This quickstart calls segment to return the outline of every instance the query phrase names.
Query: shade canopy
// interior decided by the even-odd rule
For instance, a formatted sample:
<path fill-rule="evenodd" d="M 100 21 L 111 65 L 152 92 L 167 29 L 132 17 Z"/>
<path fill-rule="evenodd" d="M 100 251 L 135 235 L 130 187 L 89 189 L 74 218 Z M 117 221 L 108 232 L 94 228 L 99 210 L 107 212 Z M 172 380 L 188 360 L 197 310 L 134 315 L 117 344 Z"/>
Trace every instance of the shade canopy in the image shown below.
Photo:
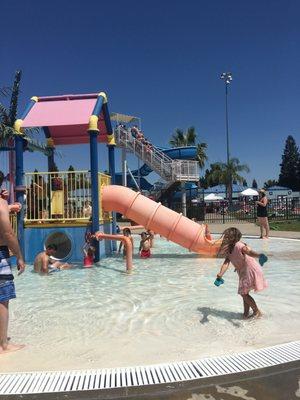
<path fill-rule="evenodd" d="M 215 194 L 213 193 L 210 194 L 204 197 L 204 200 L 213 201 L 223 200 L 223 197 Z"/>
<path fill-rule="evenodd" d="M 131 123 L 140 121 L 140 118 L 133 116 L 117 113 L 111 113 L 111 115 L 110 116 L 112 121 L 120 122 L 125 123 Z"/>
<path fill-rule="evenodd" d="M 258 192 L 255 190 L 251 188 L 248 188 L 246 189 L 240 193 L 244 196 L 258 196 Z"/>
<path fill-rule="evenodd" d="M 42 127 L 45 131 L 46 137 L 52 138 L 55 145 L 64 145 L 89 143 L 88 127 L 89 123 L 89 119 L 93 112 L 94 107 L 98 98 L 98 94 L 84 94 L 80 95 L 67 95 L 61 96 L 39 97 L 37 102 L 33 106 L 23 121 L 22 128 L 35 127 Z M 107 129 L 104 118 L 104 113 L 102 108 L 98 121 L 98 127 L 99 131 L 98 142 L 107 142 L 107 134 L 112 134 Z"/>

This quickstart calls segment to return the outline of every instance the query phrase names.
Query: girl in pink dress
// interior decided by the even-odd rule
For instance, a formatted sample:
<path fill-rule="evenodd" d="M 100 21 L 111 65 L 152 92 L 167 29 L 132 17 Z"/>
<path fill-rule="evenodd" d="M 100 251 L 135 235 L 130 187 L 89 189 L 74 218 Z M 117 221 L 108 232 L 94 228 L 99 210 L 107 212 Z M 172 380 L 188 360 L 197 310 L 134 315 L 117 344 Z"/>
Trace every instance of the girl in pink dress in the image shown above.
<path fill-rule="evenodd" d="M 262 255 L 255 252 L 248 246 L 240 240 L 242 236 L 241 231 L 233 227 L 225 230 L 223 234 L 223 239 L 220 251 L 221 256 L 225 256 L 225 260 L 216 279 L 222 282 L 222 277 L 227 270 L 231 261 L 239 277 L 238 294 L 242 295 L 244 307 L 244 318 L 248 318 L 250 308 L 254 311 L 252 316 L 259 317 L 263 314 L 259 310 L 255 301 L 249 294 L 250 290 L 260 291 L 266 288 L 267 284 L 264 278 L 261 266 L 259 264 L 255 259 L 260 257 Z"/>

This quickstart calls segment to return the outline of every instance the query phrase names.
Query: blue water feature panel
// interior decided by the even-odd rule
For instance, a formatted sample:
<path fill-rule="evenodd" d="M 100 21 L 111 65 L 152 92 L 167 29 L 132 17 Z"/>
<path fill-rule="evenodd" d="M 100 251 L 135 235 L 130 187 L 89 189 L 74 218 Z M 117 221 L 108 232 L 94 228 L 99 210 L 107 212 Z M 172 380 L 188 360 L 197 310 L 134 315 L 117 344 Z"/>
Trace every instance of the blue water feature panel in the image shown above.
<path fill-rule="evenodd" d="M 55 244 L 58 248 L 57 252 L 55 257 L 61 261 L 76 262 L 82 263 L 83 259 L 83 247 L 85 243 L 85 238 L 87 227 L 83 226 L 49 227 L 44 227 L 27 227 L 25 230 L 25 259 L 27 263 L 33 263 L 35 256 L 40 252 L 44 250 L 47 245 L 51 244 Z M 104 258 L 112 253 L 112 242 L 107 240 L 100 241 L 100 258 Z M 112 232 L 112 223 L 106 223 L 99 226 L 99 230 L 110 235 Z"/>

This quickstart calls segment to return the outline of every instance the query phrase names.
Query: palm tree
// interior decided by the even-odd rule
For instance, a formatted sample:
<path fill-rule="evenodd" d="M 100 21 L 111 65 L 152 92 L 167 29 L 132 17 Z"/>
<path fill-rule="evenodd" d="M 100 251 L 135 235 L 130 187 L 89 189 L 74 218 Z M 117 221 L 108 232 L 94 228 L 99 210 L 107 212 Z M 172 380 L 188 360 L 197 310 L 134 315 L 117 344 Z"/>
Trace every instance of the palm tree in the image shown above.
<path fill-rule="evenodd" d="M 196 130 L 194 126 L 192 126 L 188 128 L 185 134 L 186 142 L 186 146 L 196 145 L 196 141 L 197 135 Z"/>
<path fill-rule="evenodd" d="M 8 88 L 4 88 L 0 91 L 2 96 L 8 96 L 11 92 L 10 105 L 8 110 L 4 105 L 0 103 L 0 142 L 5 145 L 9 143 L 14 138 L 15 132 L 13 128 L 13 125 L 16 119 L 18 98 L 20 81 L 21 77 L 21 71 L 16 71 L 13 89 Z"/>
<path fill-rule="evenodd" d="M 204 143 L 198 143 L 197 146 L 197 160 L 199 164 L 200 169 L 203 169 L 208 158 L 206 154 L 207 144 L 203 142 Z"/>
<path fill-rule="evenodd" d="M 186 140 L 185 136 L 184 131 L 178 128 L 177 128 L 173 134 L 169 142 L 169 143 L 173 148 L 187 146 L 186 144 Z"/>
<path fill-rule="evenodd" d="M 268 189 L 269 187 L 276 186 L 278 185 L 278 181 L 270 179 L 266 181 L 263 186 L 265 188 L 263 189 Z"/>
<path fill-rule="evenodd" d="M 8 109 L 0 102 L 0 146 L 8 146 L 12 144 L 16 135 L 20 134 L 14 130 L 14 125 L 16 118 L 17 114 L 17 110 L 19 95 L 19 89 L 21 78 L 21 71 L 16 71 L 15 76 L 13 87 L 12 89 L 7 87 L 0 89 L 0 95 L 7 97 L 10 95 L 10 104 Z M 27 149 L 31 151 L 37 150 L 42 152 L 48 155 L 48 151 L 45 145 L 42 144 L 31 138 L 31 134 L 37 133 L 39 130 L 36 128 L 25 128 L 22 137 L 27 143 Z"/>
<path fill-rule="evenodd" d="M 203 169 L 207 158 L 206 152 L 207 144 L 205 143 L 196 143 L 197 135 L 195 127 L 191 126 L 185 132 L 181 129 L 177 128 L 171 137 L 169 143 L 173 148 L 178 147 L 197 146 L 197 153 L 196 158 L 198 162 L 201 169 Z"/>
<path fill-rule="evenodd" d="M 220 162 L 215 164 L 216 168 L 211 172 L 211 179 L 218 181 L 226 186 L 226 196 L 230 203 L 232 202 L 232 186 L 233 180 L 243 185 L 244 178 L 239 174 L 242 172 L 246 172 L 246 173 L 250 172 L 248 165 L 244 164 L 240 164 L 240 161 L 236 158 L 231 158 L 228 164 Z"/>

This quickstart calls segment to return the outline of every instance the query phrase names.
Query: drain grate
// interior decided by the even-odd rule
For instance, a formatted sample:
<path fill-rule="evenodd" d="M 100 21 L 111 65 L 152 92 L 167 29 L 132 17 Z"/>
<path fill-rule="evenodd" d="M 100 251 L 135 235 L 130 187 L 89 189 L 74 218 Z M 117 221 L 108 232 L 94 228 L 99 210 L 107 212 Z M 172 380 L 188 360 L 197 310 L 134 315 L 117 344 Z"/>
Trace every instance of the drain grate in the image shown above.
<path fill-rule="evenodd" d="M 288 343 L 242 353 L 234 355 L 228 355 L 185 362 L 123 368 L 79 371 L 41 372 L 12 373 L 0 374 L 0 395 L 51 393 L 90 390 L 96 390 L 135 386 L 139 386 L 177 382 L 243 372 L 299 360 L 300 356 L 300 341 Z"/>

